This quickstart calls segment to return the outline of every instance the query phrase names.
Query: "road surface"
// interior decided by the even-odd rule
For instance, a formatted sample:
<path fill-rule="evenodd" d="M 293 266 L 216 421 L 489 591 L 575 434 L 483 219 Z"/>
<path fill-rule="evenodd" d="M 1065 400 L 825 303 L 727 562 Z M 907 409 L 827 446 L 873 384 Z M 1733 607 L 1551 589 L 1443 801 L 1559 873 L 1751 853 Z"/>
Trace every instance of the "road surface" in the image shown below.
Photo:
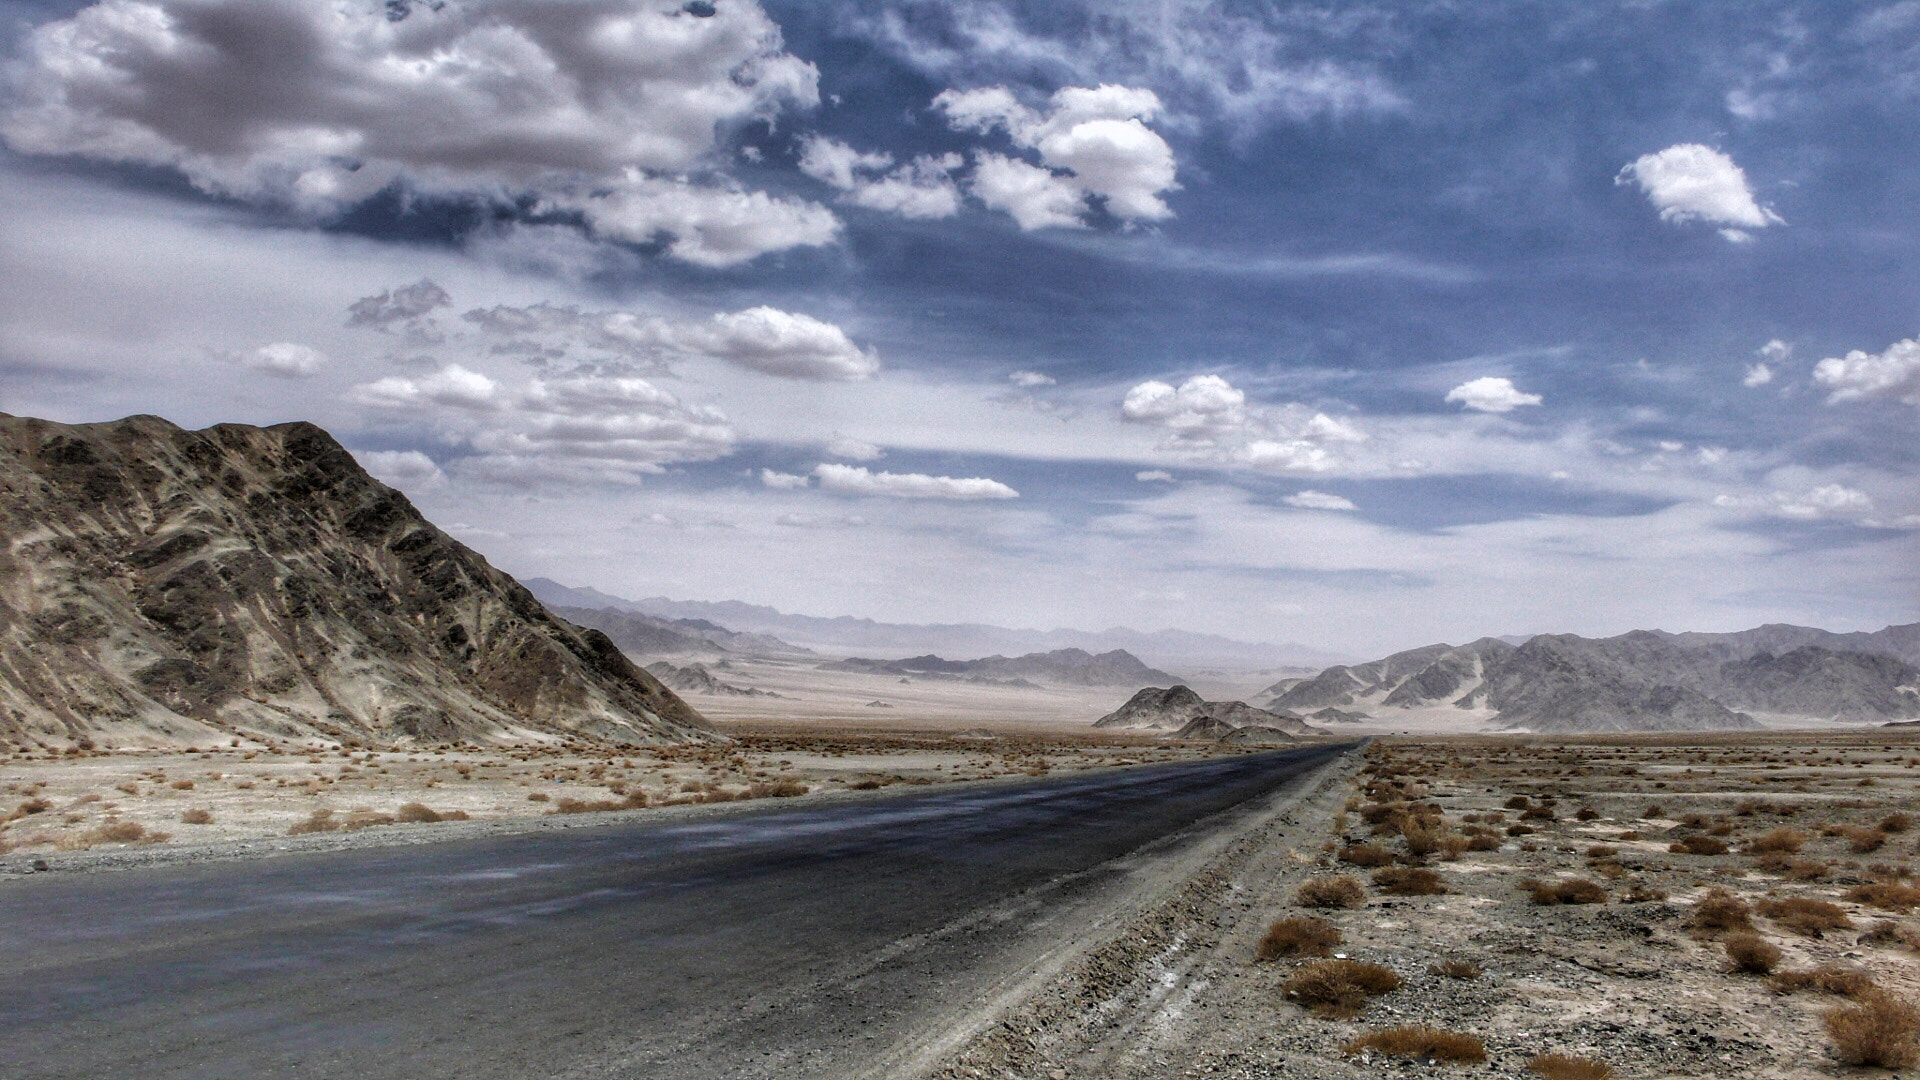
<path fill-rule="evenodd" d="M 460 841 L 16 881 L 0 888 L 0 1075 L 8 1078 L 207 1077 L 461 1078 L 590 1077 L 850 1077 L 1011 974 L 1054 941 L 1073 936 L 1108 898 L 1258 805 L 1269 805 L 1350 746 L 1319 747 L 948 790 L 813 807 L 774 803 L 711 821 L 617 823 Z"/>

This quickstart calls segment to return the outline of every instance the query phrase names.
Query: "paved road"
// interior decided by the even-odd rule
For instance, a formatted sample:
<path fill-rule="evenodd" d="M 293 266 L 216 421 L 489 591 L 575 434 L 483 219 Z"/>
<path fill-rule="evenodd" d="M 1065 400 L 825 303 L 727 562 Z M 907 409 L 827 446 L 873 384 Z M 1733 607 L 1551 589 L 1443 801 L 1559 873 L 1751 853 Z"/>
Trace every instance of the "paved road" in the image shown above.
<path fill-rule="evenodd" d="M 1200 832 L 1188 827 L 1300 779 L 1346 747 L 1314 748 L 813 807 L 776 805 L 716 820 L 622 824 L 481 839 L 17 882 L 0 888 L 0 1077 L 314 1077 L 379 1078 L 601 1076 L 690 1078 L 843 1076 L 999 975 L 1024 946 L 1065 932 L 1120 881 Z"/>

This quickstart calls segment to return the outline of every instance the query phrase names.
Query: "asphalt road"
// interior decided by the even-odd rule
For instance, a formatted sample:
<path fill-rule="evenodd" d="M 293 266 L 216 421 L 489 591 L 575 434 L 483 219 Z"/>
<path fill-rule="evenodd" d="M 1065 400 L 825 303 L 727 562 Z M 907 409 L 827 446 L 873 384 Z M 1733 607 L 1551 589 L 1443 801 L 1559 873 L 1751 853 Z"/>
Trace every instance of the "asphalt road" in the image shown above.
<path fill-rule="evenodd" d="M 0 1078 L 225 1077 L 461 1078 L 591 1076 L 674 1078 L 846 1076 L 952 1003 L 964 1000 L 1049 936 L 1063 934 L 1120 881 L 1223 820 L 1222 813 L 1298 780 L 1347 747 L 1312 748 L 811 807 L 780 804 L 700 823 L 631 821 L 596 828 L 24 881 L 0 887 Z"/>

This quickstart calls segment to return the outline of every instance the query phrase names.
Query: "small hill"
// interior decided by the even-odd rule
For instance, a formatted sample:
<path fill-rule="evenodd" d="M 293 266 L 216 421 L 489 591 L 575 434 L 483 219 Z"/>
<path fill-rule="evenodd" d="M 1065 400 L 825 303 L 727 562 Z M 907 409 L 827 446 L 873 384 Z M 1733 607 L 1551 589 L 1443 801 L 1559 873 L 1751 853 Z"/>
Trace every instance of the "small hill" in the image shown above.
<path fill-rule="evenodd" d="M 323 429 L 301 422 L 263 428 L 229 424 L 192 432 L 152 416 L 73 426 L 0 414 L 0 709 L 0 743 L 19 746 L 192 744 L 235 739 L 344 741 L 368 744 L 584 740 L 621 746 L 721 739 L 698 713 L 626 658 L 606 635 L 558 619 L 516 581 L 425 520 L 403 495 L 374 479 Z"/>
<path fill-rule="evenodd" d="M 1021 680 L 1084 686 L 1138 685 L 1144 682 L 1180 683 L 1177 677 L 1150 667 L 1123 649 L 1095 655 L 1074 647 L 1015 657 L 991 656 L 974 660 L 947 660 L 932 654 L 899 660 L 852 658 L 820 665 L 822 670 L 861 672 L 884 675 L 1014 682 Z"/>
<path fill-rule="evenodd" d="M 1207 702 L 1184 684 L 1166 688 L 1148 687 L 1139 691 L 1117 710 L 1094 722 L 1096 728 L 1141 730 L 1171 732 L 1178 738 L 1223 738 L 1239 730 L 1257 728 L 1289 735 L 1314 734 L 1314 730 L 1296 715 L 1256 709 L 1243 702 Z"/>
<path fill-rule="evenodd" d="M 756 688 L 738 686 L 724 682 L 713 674 L 703 663 L 694 663 L 680 667 L 663 660 L 647 665 L 646 669 L 669 687 L 679 692 L 718 696 L 759 697 L 777 698 L 781 695 Z"/>

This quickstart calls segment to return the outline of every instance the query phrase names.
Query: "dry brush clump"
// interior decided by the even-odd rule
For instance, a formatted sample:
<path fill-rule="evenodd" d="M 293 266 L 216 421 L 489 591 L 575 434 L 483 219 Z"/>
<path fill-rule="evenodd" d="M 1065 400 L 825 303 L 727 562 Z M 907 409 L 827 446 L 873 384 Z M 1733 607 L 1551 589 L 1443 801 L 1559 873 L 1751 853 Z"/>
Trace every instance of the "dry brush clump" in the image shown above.
<path fill-rule="evenodd" d="M 1302 906 L 1322 909 L 1359 908 L 1365 905 L 1367 895 L 1365 886 L 1353 877 L 1342 875 L 1309 879 L 1301 885 L 1296 894 L 1296 902 Z"/>
<path fill-rule="evenodd" d="M 1477 1064 L 1488 1060 L 1483 1041 L 1477 1037 L 1426 1026 L 1406 1026 L 1373 1031 L 1347 1043 L 1341 1048 L 1345 1054 L 1354 1055 L 1371 1052 L 1400 1057 L 1412 1058 L 1434 1063 Z"/>
<path fill-rule="evenodd" d="M 1428 969 L 1431 974 L 1453 979 L 1468 981 L 1479 978 L 1484 972 L 1482 966 L 1474 962 L 1457 959 L 1452 959 L 1433 963 Z"/>
<path fill-rule="evenodd" d="M 1829 902 L 1803 897 L 1782 898 L 1764 898 L 1754 905 L 1759 914 L 1796 933 L 1813 938 L 1821 938 L 1826 930 L 1853 929 L 1853 924 L 1842 909 Z"/>
<path fill-rule="evenodd" d="M 1267 961 L 1290 957 L 1328 957 L 1332 948 L 1343 942 L 1342 934 L 1337 928 L 1321 919 L 1303 916 L 1295 916 L 1278 920 L 1271 925 L 1259 944 L 1257 954 L 1259 959 Z"/>
<path fill-rule="evenodd" d="M 1826 964 L 1812 969 L 1777 972 L 1769 978 L 1769 985 L 1774 992 L 1781 994 L 1811 991 L 1856 999 L 1863 999 L 1881 991 L 1868 972 Z"/>
<path fill-rule="evenodd" d="M 1744 848 L 1744 853 L 1751 855 L 1788 855 L 1797 854 L 1810 839 L 1805 833 L 1789 828 L 1780 828 L 1772 830 L 1749 841 Z"/>
<path fill-rule="evenodd" d="M 207 825 L 214 823 L 214 818 L 210 811 L 203 808 L 190 808 L 182 813 L 181 818 L 182 823 L 196 825 Z"/>
<path fill-rule="evenodd" d="M 1401 987 L 1401 979 L 1392 969 L 1379 965 L 1347 959 L 1333 959 L 1312 962 L 1296 970 L 1283 986 L 1283 992 L 1289 998 L 1308 1008 L 1317 1016 L 1329 1019 L 1350 1019 L 1363 1011 L 1368 999 L 1389 993 Z"/>
<path fill-rule="evenodd" d="M 1897 882 L 1873 882 L 1856 887 L 1846 894 L 1846 900 L 1890 911 L 1903 913 L 1920 905 L 1920 889 Z"/>
<path fill-rule="evenodd" d="M 1342 862 L 1357 866 L 1369 868 L 1387 866 L 1395 861 L 1395 857 L 1391 851 L 1377 844 L 1365 843 L 1349 845 L 1340 850 L 1337 857 Z"/>
<path fill-rule="evenodd" d="M 1729 934 L 1723 941 L 1723 947 L 1732 965 L 1732 971 L 1741 974 L 1766 975 L 1772 973 L 1783 957 L 1780 949 L 1757 934 L 1749 932 Z"/>
<path fill-rule="evenodd" d="M 1526 1062 L 1528 1070 L 1548 1080 L 1609 1080 L 1614 1075 L 1611 1067 L 1597 1060 L 1575 1056 L 1554 1053 L 1537 1055 Z"/>
<path fill-rule="evenodd" d="M 1567 878 L 1552 882 L 1546 882 L 1530 879 L 1520 882 L 1519 887 L 1528 892 L 1531 903 L 1544 906 L 1557 905 L 1576 905 L 1606 903 L 1609 894 L 1603 886 L 1589 879 L 1577 878 Z"/>
<path fill-rule="evenodd" d="M 1822 1018 L 1837 1057 L 1846 1064 L 1894 1069 L 1909 1068 L 1920 1061 L 1920 1009 L 1885 992 L 1875 991 L 1850 1004 L 1828 1010 Z"/>
<path fill-rule="evenodd" d="M 1440 876 L 1432 870 L 1414 867 L 1390 867 L 1375 872 L 1371 878 L 1373 885 L 1383 893 L 1398 896 L 1439 895 L 1446 894 L 1449 890 Z"/>
<path fill-rule="evenodd" d="M 1712 888 L 1696 903 L 1688 925 L 1696 934 L 1707 935 L 1738 931 L 1752 932 L 1751 909 L 1747 903 L 1723 888 Z"/>
<path fill-rule="evenodd" d="M 1726 854 L 1730 847 L 1725 841 L 1713 836 L 1701 835 L 1692 835 L 1684 838 L 1669 845 L 1669 851 L 1673 853 L 1709 856 L 1717 856 Z"/>

